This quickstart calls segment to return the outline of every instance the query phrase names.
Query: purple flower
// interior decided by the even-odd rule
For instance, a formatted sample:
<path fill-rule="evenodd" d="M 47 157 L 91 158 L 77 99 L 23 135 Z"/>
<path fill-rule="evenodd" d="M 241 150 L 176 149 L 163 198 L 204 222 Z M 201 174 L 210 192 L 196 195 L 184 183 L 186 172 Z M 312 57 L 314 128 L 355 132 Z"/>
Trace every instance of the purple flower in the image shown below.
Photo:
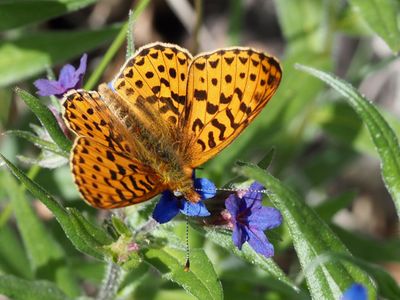
<path fill-rule="evenodd" d="M 341 299 L 342 300 L 367 300 L 367 292 L 366 288 L 362 285 L 358 283 L 354 283 L 345 291 Z"/>
<path fill-rule="evenodd" d="M 249 188 L 249 190 L 241 196 L 236 194 L 231 195 L 225 200 L 225 205 L 230 215 L 230 222 L 233 228 L 233 234 L 232 236 L 234 244 L 241 250 L 243 244 L 246 242 L 258 253 L 263 255 L 268 258 L 274 256 L 274 250 L 273 246 L 268 240 L 263 231 L 277 227 L 282 223 L 282 214 L 275 208 L 262 206 L 262 194 L 260 191 L 265 189 L 259 182 L 254 182 Z"/>
<path fill-rule="evenodd" d="M 153 212 L 153 218 L 161 224 L 169 221 L 173 218 L 180 212 L 188 216 L 201 217 L 209 216 L 210 214 L 206 207 L 202 201 L 196 203 L 192 203 L 184 199 L 185 198 L 175 196 L 172 192 L 168 190 L 162 193 L 162 195 Z M 201 197 L 201 200 L 204 200 L 213 197 L 216 193 L 216 188 L 214 184 L 209 180 L 205 178 L 195 178 L 194 181 L 194 187 L 200 191 L 198 192 Z"/>
<path fill-rule="evenodd" d="M 82 80 L 86 70 L 87 62 L 87 54 L 83 54 L 80 60 L 80 64 L 77 70 L 75 67 L 69 64 L 63 66 L 60 72 L 58 80 L 39 79 L 34 82 L 34 84 L 38 90 L 38 95 L 43 96 L 47 96 L 54 95 L 61 99 L 64 93 L 71 89 L 76 89 L 82 87 Z"/>

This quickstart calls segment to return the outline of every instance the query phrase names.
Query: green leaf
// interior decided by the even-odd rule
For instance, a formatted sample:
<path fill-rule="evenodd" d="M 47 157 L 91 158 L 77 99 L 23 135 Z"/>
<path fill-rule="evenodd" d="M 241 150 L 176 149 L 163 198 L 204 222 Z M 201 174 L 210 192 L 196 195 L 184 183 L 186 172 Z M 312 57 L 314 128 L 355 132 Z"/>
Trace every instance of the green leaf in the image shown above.
<path fill-rule="evenodd" d="M 331 223 L 331 228 L 346 245 L 353 255 L 359 258 L 366 260 L 370 262 L 383 263 L 391 261 L 394 262 L 400 262 L 400 240 L 398 239 L 388 240 L 376 239 L 363 235 L 359 233 L 353 233 L 346 230 Z"/>
<path fill-rule="evenodd" d="M 67 208 L 68 213 L 69 212 L 70 216 L 74 218 L 80 225 L 79 227 L 83 229 L 87 232 L 87 236 L 86 239 L 92 238 L 95 242 L 99 244 L 99 246 L 107 245 L 113 242 L 113 239 L 101 228 L 88 221 L 76 208 Z"/>
<path fill-rule="evenodd" d="M 66 235 L 78 250 L 84 253 L 88 254 L 101 260 L 103 259 L 106 252 L 100 247 L 98 241 L 104 237 L 104 236 L 98 234 L 97 230 L 90 231 L 89 227 L 95 225 L 82 224 L 80 219 L 70 213 L 63 207 L 46 191 L 40 186 L 29 178 L 20 170 L 4 157 L 0 153 L 0 158 L 14 175 L 14 176 L 18 178 L 32 194 L 34 196 L 40 200 L 54 215 L 64 231 Z"/>
<path fill-rule="evenodd" d="M 49 232 L 45 230 L 44 224 L 40 221 L 27 200 L 23 191 L 14 178 L 10 175 L 5 178 L 6 182 L 5 187 L 8 194 L 11 200 L 19 231 L 20 231 L 25 248 L 29 255 L 30 262 L 34 272 L 40 272 L 40 268 L 45 268 L 52 260 L 56 261 L 63 258 L 63 251 L 59 244 L 57 244 L 53 237 L 49 235 Z"/>
<path fill-rule="evenodd" d="M 52 32 L 30 33 L 12 40 L 4 40 L 0 42 L 0 87 L 10 85 L 27 78 L 37 75 L 53 65 L 65 62 L 85 52 L 95 48 L 108 41 L 117 33 L 120 28 L 119 26 L 112 26 L 101 30 L 85 31 L 62 31 Z"/>
<path fill-rule="evenodd" d="M 350 0 L 350 2 L 354 8 L 363 18 L 366 23 L 383 39 L 393 51 L 397 53 L 400 49 L 400 32 L 398 20 L 398 15 L 400 11 L 400 5 L 399 1 L 393 0 Z"/>
<path fill-rule="evenodd" d="M 46 229 L 42 222 L 35 213 L 30 204 L 26 199 L 23 187 L 18 185 L 14 178 L 9 175 L 5 178 L 6 182 L 5 187 L 11 200 L 19 231 L 30 261 L 30 265 L 37 278 L 55 280 L 60 288 L 66 293 L 71 296 L 76 296 L 80 293 L 77 283 L 73 277 L 69 268 L 66 263 L 66 259 L 65 254 L 62 248 L 54 238 Z"/>
<path fill-rule="evenodd" d="M 381 159 L 381 166 L 382 176 L 386 186 L 392 197 L 396 207 L 398 216 L 400 216 L 400 147 L 397 136 L 390 126 L 381 115 L 374 105 L 365 98 L 353 87 L 348 83 L 343 80 L 338 78 L 332 74 L 323 72 L 310 67 L 298 65 L 299 69 L 308 73 L 320 79 L 328 84 L 338 92 L 345 97 L 345 98 L 357 113 L 363 121 L 368 129 L 372 140 Z"/>
<path fill-rule="evenodd" d="M 280 268 L 274 261 L 273 259 L 268 259 L 261 255 L 256 253 L 253 249 L 246 244 L 243 247 L 241 251 L 233 244 L 232 239 L 232 232 L 229 232 L 205 228 L 204 230 L 199 229 L 197 230 L 205 231 L 207 239 L 213 241 L 218 241 L 217 244 L 222 247 L 233 253 L 237 256 L 251 264 L 252 264 L 265 271 L 269 275 L 274 278 L 278 280 L 285 285 L 287 289 L 296 294 L 300 297 L 301 292 L 300 289 L 291 282 Z"/>
<path fill-rule="evenodd" d="M 285 0 L 280 0 L 275 2 L 277 9 L 277 13 L 282 30 L 285 37 L 289 44 L 289 49 L 295 48 L 320 53 L 321 53 L 331 48 L 331 44 L 334 31 L 334 21 L 340 4 L 336 1 L 331 1 L 327 3 L 324 3 L 318 0 L 305 0 L 301 1 Z"/>
<path fill-rule="evenodd" d="M 338 260 L 347 261 L 353 264 L 358 266 L 370 275 L 373 279 L 377 285 L 380 297 L 381 295 L 385 299 L 400 299 L 400 288 L 398 284 L 394 278 L 384 269 L 380 266 L 372 264 L 355 257 L 344 254 L 338 254 L 328 253 L 324 256 L 325 260 L 327 258 L 331 260 Z"/>
<path fill-rule="evenodd" d="M 87 6 L 97 1 L 95 0 L 37 0 L 33 1 L 25 0 L 15 0 L 11 1 L 2 1 L 0 4 L 0 31 L 47 20 L 61 15 L 70 12 L 74 11 Z"/>
<path fill-rule="evenodd" d="M 354 282 L 358 282 L 367 287 L 369 295 L 369 299 L 376 299 L 376 292 L 370 278 L 352 264 L 324 262 L 314 268 L 310 271 L 311 264 L 315 261 L 316 258 L 327 252 L 350 254 L 346 248 L 330 229 L 328 225 L 321 220 L 315 212 L 300 199 L 298 195 L 278 181 L 278 180 L 266 172 L 259 168 L 254 166 L 244 166 L 239 169 L 240 173 L 257 181 L 264 185 L 269 192 L 268 196 L 272 203 L 281 211 L 284 221 L 288 227 L 290 233 L 311 294 L 314 299 L 339 299 L 344 291 Z"/>
<path fill-rule="evenodd" d="M 26 267 L 30 264 L 29 263 L 28 259 L 23 249 L 21 241 L 17 237 L 16 232 L 8 224 L 4 224 L 6 225 L 0 227 L 0 270 L 6 273 L 11 274 L 28 279 L 34 278 L 31 269 Z"/>
<path fill-rule="evenodd" d="M 145 260 L 159 270 L 159 271 L 165 279 L 175 282 L 183 287 L 188 292 L 198 299 L 210 300 L 215 299 L 223 299 L 223 291 L 219 280 L 210 261 L 202 249 L 194 249 L 190 251 L 191 264 L 189 272 L 184 271 L 184 263 L 186 260 L 186 251 L 175 249 L 165 247 L 161 249 L 150 249 L 145 254 Z"/>
<path fill-rule="evenodd" d="M 65 136 L 62 130 L 58 124 L 56 119 L 50 110 L 38 99 L 22 89 L 16 88 L 16 92 L 37 117 L 46 129 L 53 140 L 59 147 L 61 149 L 66 152 L 69 152 L 72 146 L 72 142 Z"/>
<path fill-rule="evenodd" d="M 279 293 L 279 299 L 306 300 L 310 300 L 310 295 L 302 291 L 300 293 L 295 291 L 282 282 L 271 276 L 270 276 L 263 272 L 259 272 L 258 268 L 255 268 L 249 265 L 238 265 L 232 264 L 228 266 L 225 264 L 220 277 L 224 287 L 224 295 L 225 299 L 276 299 L 264 296 L 260 298 L 260 294 L 264 289 L 269 291 L 266 293 Z M 242 275 L 246 273 L 246 277 Z"/>
<path fill-rule="evenodd" d="M 54 284 L 50 282 L 46 281 L 31 281 L 22 279 L 9 275 L 0 275 L 0 293 L 9 297 L 14 300 L 41 300 L 45 299 L 58 300 L 73 300 L 68 297 Z"/>
<path fill-rule="evenodd" d="M 275 149 L 273 146 L 267 153 L 257 164 L 260 168 L 265 169 L 269 168 L 273 160 L 275 153 Z"/>
<path fill-rule="evenodd" d="M 100 62 L 85 84 L 84 89 L 89 90 L 93 89 L 93 88 L 102 76 L 105 70 L 109 66 L 110 62 L 125 41 L 127 36 L 130 32 L 129 28 L 132 24 L 144 10 L 150 2 L 150 0 L 140 0 L 136 4 L 132 14 L 129 16 L 129 20 L 122 26 L 116 37 L 110 46 Z M 131 46 L 132 41 L 129 37 L 127 40 L 128 45 L 127 50 L 127 54 L 132 51 Z"/>
<path fill-rule="evenodd" d="M 56 144 L 43 139 L 28 131 L 18 130 L 10 130 L 5 132 L 6 135 L 13 135 L 24 139 L 32 143 L 36 146 L 42 149 L 50 151 L 61 156 L 63 156 L 67 158 L 70 157 L 68 153 L 61 150 L 60 149 Z"/>

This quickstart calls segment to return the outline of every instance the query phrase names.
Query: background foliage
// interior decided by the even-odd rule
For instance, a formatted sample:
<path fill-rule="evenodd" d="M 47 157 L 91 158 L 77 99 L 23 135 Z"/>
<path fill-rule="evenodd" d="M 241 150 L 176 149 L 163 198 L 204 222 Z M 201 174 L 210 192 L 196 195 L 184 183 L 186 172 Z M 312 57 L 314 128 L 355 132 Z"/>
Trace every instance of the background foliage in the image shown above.
<path fill-rule="evenodd" d="M 400 2 L 390 0 L 278 0 L 274 1 L 250 0 L 200 1 L 173 0 L 111 1 L 76 0 L 34 1 L 19 0 L 0 2 L 0 119 L 2 164 L 0 178 L 0 294 L 11 299 L 216 299 L 338 299 L 353 282 L 362 283 L 368 290 L 369 298 L 400 299 L 399 276 L 400 246 L 398 220 L 400 209 L 399 86 L 400 64 L 397 53 L 400 49 Z M 182 271 L 185 260 L 184 222 L 175 221 L 161 227 L 147 221 L 155 202 L 112 213 L 92 209 L 81 200 L 73 183 L 66 159 L 71 143 L 63 134 L 46 105 L 60 105 L 55 99 L 36 98 L 32 81 L 68 62 L 77 61 L 83 52 L 89 53 L 89 68 L 84 87 L 91 90 L 100 82 L 109 81 L 122 65 L 133 44 L 137 47 L 157 40 L 175 43 L 197 52 L 233 45 L 245 45 L 268 51 L 278 57 L 283 65 L 283 80 L 277 94 L 258 118 L 232 145 L 198 171 L 198 176 L 211 178 L 220 188 L 231 181 L 240 182 L 248 178 L 261 182 L 269 191 L 265 203 L 277 207 L 284 215 L 284 224 L 268 235 L 277 250 L 274 259 L 265 259 L 246 246 L 240 251 L 233 246 L 230 232 L 192 224 L 190 232 L 191 272 Z M 121 259 L 124 250 L 133 237 L 148 242 L 148 246 Z M 128 22 L 129 8 L 134 11 Z M 235 165 L 236 160 L 248 162 Z"/>

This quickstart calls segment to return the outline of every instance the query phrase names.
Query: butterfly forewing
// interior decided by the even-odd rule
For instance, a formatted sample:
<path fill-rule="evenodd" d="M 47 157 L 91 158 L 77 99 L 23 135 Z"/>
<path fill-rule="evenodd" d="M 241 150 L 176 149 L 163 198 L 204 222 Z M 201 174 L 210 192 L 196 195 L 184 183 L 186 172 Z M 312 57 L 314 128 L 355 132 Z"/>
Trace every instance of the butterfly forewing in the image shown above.
<path fill-rule="evenodd" d="M 163 119 L 174 126 L 176 126 L 183 111 L 186 98 L 186 94 L 188 67 L 191 61 L 191 56 L 186 50 L 171 44 L 156 43 L 144 47 L 138 50 L 136 54 L 130 59 L 126 63 L 119 74 L 112 83 L 113 87 L 119 94 L 123 98 L 131 105 L 133 112 L 140 114 L 140 106 L 137 105 L 139 101 L 146 101 L 147 105 L 151 105 L 154 112 L 160 114 Z"/>
<path fill-rule="evenodd" d="M 210 53 L 200 55 L 194 58 L 190 66 L 187 93 L 187 99 L 183 124 L 187 135 L 195 135 L 195 144 L 192 150 L 192 167 L 198 166 L 210 159 L 231 143 L 258 114 L 275 92 L 280 82 L 281 76 L 280 64 L 272 57 L 260 52 L 250 49 L 237 49 L 220 50 Z"/>
<path fill-rule="evenodd" d="M 72 130 L 79 136 L 74 144 L 71 156 L 71 166 L 75 181 L 84 199 L 94 207 L 105 208 L 113 208 L 126 206 L 145 201 L 160 193 L 165 188 L 159 181 L 159 177 L 150 169 L 142 164 L 135 156 L 135 150 L 129 142 L 130 138 L 126 130 L 120 122 L 105 105 L 97 92 L 71 91 L 66 95 L 64 105 L 65 109 L 64 117 Z"/>

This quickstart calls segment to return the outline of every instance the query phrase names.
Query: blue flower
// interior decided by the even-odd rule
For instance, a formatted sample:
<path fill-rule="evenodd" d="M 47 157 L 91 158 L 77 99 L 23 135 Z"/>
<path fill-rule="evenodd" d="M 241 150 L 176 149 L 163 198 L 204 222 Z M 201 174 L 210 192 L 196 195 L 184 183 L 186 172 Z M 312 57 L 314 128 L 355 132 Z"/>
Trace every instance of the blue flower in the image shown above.
<path fill-rule="evenodd" d="M 82 87 L 82 80 L 86 70 L 87 62 L 87 54 L 85 54 L 81 57 L 79 66 L 76 70 L 75 67 L 69 64 L 62 67 L 58 80 L 39 79 L 34 82 L 34 84 L 38 90 L 38 95 L 43 96 L 48 96 L 53 95 L 59 98 L 61 98 L 65 92 L 71 89 L 76 89 Z"/>
<path fill-rule="evenodd" d="M 180 212 L 188 216 L 201 217 L 209 216 L 210 214 L 206 207 L 202 201 L 196 203 L 192 203 L 182 198 L 179 198 L 173 194 L 174 193 L 168 190 L 162 193 L 162 195 L 153 212 L 153 218 L 161 224 L 169 221 L 173 218 Z M 214 184 L 209 180 L 205 178 L 195 178 L 194 181 L 194 187 L 199 190 L 199 195 L 201 196 L 201 200 L 204 200 L 213 197 L 216 193 L 216 188 Z"/>
<path fill-rule="evenodd" d="M 273 246 L 268 240 L 263 231 L 277 227 L 282 223 L 282 215 L 276 208 L 262 206 L 262 194 L 260 191 L 265 189 L 260 183 L 256 182 L 251 185 L 246 193 L 242 196 L 235 194 L 230 195 L 225 201 L 225 205 L 230 215 L 230 222 L 233 228 L 233 234 L 232 236 L 234 244 L 241 250 L 243 244 L 246 242 L 258 253 L 263 255 L 268 258 L 274 256 L 274 250 Z"/>
<path fill-rule="evenodd" d="M 342 300 L 367 300 L 367 292 L 366 288 L 362 285 L 358 283 L 354 283 L 345 291 L 341 299 Z"/>

